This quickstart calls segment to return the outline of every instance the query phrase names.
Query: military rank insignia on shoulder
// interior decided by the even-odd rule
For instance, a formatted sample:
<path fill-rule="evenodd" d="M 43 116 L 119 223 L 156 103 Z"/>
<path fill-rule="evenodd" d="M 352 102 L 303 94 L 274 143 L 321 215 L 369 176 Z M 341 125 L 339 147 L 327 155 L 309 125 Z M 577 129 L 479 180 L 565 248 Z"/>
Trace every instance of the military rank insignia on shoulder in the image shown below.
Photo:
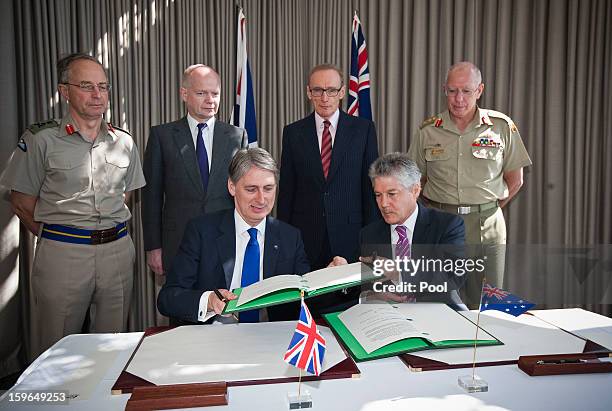
<path fill-rule="evenodd" d="M 121 128 L 111 124 L 112 123 L 107 123 L 107 126 L 110 131 L 113 132 L 116 130 L 120 131 L 130 136 L 131 136 L 131 133 Z"/>
<path fill-rule="evenodd" d="M 441 120 L 437 116 L 433 116 L 426 119 L 421 123 L 420 128 L 422 129 L 427 126 L 435 123 L 437 128 L 439 126 L 438 121 Z"/>
<path fill-rule="evenodd" d="M 59 123 L 55 120 L 51 119 L 44 122 L 34 123 L 28 126 L 27 129 L 28 130 L 33 134 L 35 134 L 43 130 L 48 128 L 59 127 Z"/>
<path fill-rule="evenodd" d="M 487 114 L 491 117 L 496 118 L 502 119 L 507 122 L 508 125 L 512 133 L 516 133 L 518 131 L 517 127 L 511 118 L 505 114 L 494 110 L 488 110 Z"/>
<path fill-rule="evenodd" d="M 25 140 L 22 138 L 21 137 L 17 145 L 19 149 L 20 149 L 24 152 L 27 152 L 27 146 Z"/>

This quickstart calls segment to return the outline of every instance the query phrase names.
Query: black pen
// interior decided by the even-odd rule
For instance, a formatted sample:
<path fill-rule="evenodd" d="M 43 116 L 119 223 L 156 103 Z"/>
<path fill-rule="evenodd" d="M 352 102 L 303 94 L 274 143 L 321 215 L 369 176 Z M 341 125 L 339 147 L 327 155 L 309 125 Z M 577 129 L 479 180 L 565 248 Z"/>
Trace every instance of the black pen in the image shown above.
<path fill-rule="evenodd" d="M 214 292 L 217 297 L 224 303 L 227 303 L 228 301 L 228 299 L 223 296 L 218 289 L 214 289 Z"/>
<path fill-rule="evenodd" d="M 213 290 L 215 294 L 223 303 L 227 303 L 229 300 L 222 295 L 218 289 L 215 289 Z M 234 313 L 231 314 L 238 323 L 239 319 L 238 316 Z"/>

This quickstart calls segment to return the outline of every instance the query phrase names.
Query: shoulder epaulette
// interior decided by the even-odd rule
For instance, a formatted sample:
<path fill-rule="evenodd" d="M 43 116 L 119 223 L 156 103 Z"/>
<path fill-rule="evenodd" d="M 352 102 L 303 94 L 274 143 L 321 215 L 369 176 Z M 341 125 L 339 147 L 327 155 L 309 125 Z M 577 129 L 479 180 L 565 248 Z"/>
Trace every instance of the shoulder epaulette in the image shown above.
<path fill-rule="evenodd" d="M 111 131 L 118 130 L 130 136 L 131 136 L 131 133 L 117 126 L 110 124 L 112 123 L 107 123 L 107 126 Z"/>
<path fill-rule="evenodd" d="M 420 127 L 421 129 L 427 126 L 435 123 L 438 119 L 438 117 L 437 116 L 433 116 L 426 119 L 421 123 Z"/>
<path fill-rule="evenodd" d="M 507 123 L 509 127 L 512 132 L 517 132 L 517 128 L 515 124 L 511 118 L 505 114 L 494 110 L 487 110 L 487 116 L 502 119 L 507 122 Z"/>
<path fill-rule="evenodd" d="M 53 119 L 42 122 L 30 124 L 27 128 L 32 134 L 35 134 L 43 130 L 48 128 L 59 127 L 59 122 Z"/>

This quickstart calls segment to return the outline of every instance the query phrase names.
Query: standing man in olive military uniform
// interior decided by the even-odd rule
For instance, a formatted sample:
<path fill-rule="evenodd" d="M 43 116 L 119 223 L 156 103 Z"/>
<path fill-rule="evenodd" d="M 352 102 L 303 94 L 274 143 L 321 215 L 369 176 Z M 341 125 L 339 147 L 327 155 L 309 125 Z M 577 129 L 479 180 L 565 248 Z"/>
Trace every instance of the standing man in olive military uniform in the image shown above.
<path fill-rule="evenodd" d="M 31 276 L 32 296 L 32 350 L 34 355 L 39 354 L 64 336 L 81 331 L 86 315 L 90 313 L 92 332 L 120 332 L 125 330 L 132 292 L 135 250 L 126 225 L 132 214 L 126 205 L 131 192 L 145 185 L 137 148 L 129 134 L 103 121 L 108 102 L 110 85 L 102 65 L 94 58 L 85 54 L 70 54 L 57 63 L 59 84 L 57 89 L 68 104 L 68 113 L 61 121 L 52 120 L 30 126 L 21 138 L 0 183 L 11 190 L 10 199 L 14 211 L 23 223 L 38 239 Z"/>
<path fill-rule="evenodd" d="M 408 154 L 418 165 L 422 173 L 423 194 L 428 205 L 463 216 L 465 226 L 467 246 L 482 246 L 480 253 L 484 252 L 487 258 L 486 269 L 487 281 L 503 287 L 506 234 L 506 226 L 501 208 L 507 204 L 523 185 L 523 168 L 532 164 L 515 124 L 509 117 L 496 111 L 479 108 L 476 104 L 484 89 L 480 70 L 471 62 L 460 62 L 449 68 L 443 89 L 447 98 L 447 110 L 424 121 L 413 137 Z M 481 281 L 473 277 L 468 279 L 468 303 L 476 304 L 479 300 Z"/>

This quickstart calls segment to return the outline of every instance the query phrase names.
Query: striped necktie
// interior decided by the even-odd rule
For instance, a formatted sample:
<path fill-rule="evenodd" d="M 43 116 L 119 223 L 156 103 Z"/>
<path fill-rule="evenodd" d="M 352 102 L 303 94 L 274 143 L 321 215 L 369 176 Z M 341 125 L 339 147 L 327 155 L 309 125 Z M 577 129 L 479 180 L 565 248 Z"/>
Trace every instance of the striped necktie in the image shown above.
<path fill-rule="evenodd" d="M 331 124 L 329 121 L 325 120 L 323 124 L 324 124 L 324 128 L 322 136 L 321 149 L 321 157 L 323 172 L 326 179 L 327 179 L 329 171 L 331 160 L 331 153 L 332 149 L 331 134 L 329 128 Z"/>
<path fill-rule="evenodd" d="M 411 251 L 410 242 L 407 231 L 406 227 L 402 225 L 398 225 L 395 229 L 399 237 L 395 247 L 395 253 L 396 257 L 404 258 L 402 257 L 411 258 Z"/>

